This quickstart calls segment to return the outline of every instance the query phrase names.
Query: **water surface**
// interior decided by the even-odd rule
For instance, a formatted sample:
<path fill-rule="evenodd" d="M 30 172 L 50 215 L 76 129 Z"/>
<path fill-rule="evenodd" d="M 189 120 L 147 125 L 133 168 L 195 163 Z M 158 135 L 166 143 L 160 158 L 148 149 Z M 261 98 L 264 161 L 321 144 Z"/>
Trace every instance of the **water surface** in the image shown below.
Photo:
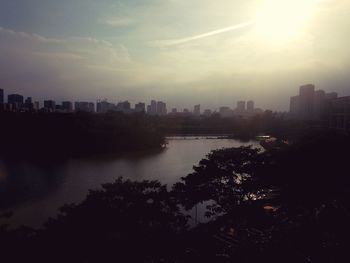
<path fill-rule="evenodd" d="M 0 163 L 0 211 L 10 211 L 14 213 L 12 217 L 6 221 L 12 226 L 25 225 L 39 228 L 49 217 L 54 217 L 57 213 L 57 209 L 66 203 L 78 202 L 84 199 L 90 189 L 98 189 L 102 184 L 112 182 L 120 176 L 134 180 L 158 180 L 162 183 L 170 185 L 180 180 L 180 178 L 192 172 L 192 167 L 195 165 L 211 151 L 216 149 L 249 145 L 259 146 L 256 141 L 243 142 L 230 139 L 209 139 L 202 137 L 170 137 L 167 148 L 159 152 L 131 154 L 123 158 L 89 159 L 74 159 L 59 164 L 43 166 L 26 162 L 11 164 Z"/>

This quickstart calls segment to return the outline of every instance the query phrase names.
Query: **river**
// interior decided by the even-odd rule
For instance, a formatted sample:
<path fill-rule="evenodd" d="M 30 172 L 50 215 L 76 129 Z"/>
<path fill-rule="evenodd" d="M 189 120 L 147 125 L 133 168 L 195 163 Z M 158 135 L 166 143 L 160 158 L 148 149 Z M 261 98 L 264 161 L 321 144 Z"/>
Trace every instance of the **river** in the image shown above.
<path fill-rule="evenodd" d="M 82 201 L 90 189 L 98 189 L 102 184 L 112 182 L 120 176 L 134 180 L 157 180 L 170 186 L 191 172 L 193 167 L 212 150 L 223 148 L 247 145 L 259 146 L 257 141 L 242 142 L 238 140 L 200 137 L 169 137 L 167 148 L 162 151 L 144 154 L 144 153 L 133 154 L 122 158 L 88 159 L 75 159 L 54 165 L 41 165 L 25 162 L 11 164 L 0 162 L 0 212 L 10 211 L 14 214 L 8 219 L 1 219 L 0 223 L 7 223 L 14 227 L 22 225 L 34 227 L 40 227 L 49 217 L 53 217 L 57 214 L 58 208 L 65 204 Z"/>

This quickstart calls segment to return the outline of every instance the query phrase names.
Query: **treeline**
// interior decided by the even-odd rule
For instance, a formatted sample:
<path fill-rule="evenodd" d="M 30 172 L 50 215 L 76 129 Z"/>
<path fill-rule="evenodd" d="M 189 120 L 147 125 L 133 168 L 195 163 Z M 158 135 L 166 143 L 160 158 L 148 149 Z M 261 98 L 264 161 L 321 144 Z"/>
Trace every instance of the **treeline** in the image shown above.
<path fill-rule="evenodd" d="M 58 217 L 47 222 L 42 230 L 23 228 L 9 231 L 4 225 L 0 230 L 0 246 L 3 251 L 2 258 L 7 262 L 20 262 L 24 260 L 34 262 L 225 262 L 294 262 L 349 262 L 350 208 L 350 184 L 348 168 L 348 153 L 350 146 L 350 138 L 342 135 L 328 134 L 310 134 L 291 145 L 286 145 L 276 151 L 262 151 L 249 147 L 243 147 L 217 150 L 212 152 L 195 167 L 192 173 L 186 176 L 169 191 L 166 186 L 154 181 L 135 182 L 119 179 L 114 183 L 104 185 L 102 190 L 92 190 L 82 203 L 67 205 L 61 209 Z M 187 211 L 202 203 L 207 204 L 207 215 L 211 220 L 207 223 L 202 223 L 189 228 L 189 217 Z"/>
<path fill-rule="evenodd" d="M 238 139 L 251 139 L 259 135 L 272 135 L 281 138 L 293 136 L 293 134 L 300 134 L 300 132 L 308 127 L 305 123 L 297 122 L 281 118 L 278 114 L 270 111 L 265 111 L 262 115 L 258 115 L 247 118 L 243 118 L 238 116 L 227 118 L 223 118 L 218 114 L 214 114 L 209 117 L 205 117 L 197 118 L 189 116 L 176 116 L 164 118 L 162 117 L 154 117 L 160 131 L 168 135 L 189 134 L 193 135 L 210 134 L 226 134 Z"/>
<path fill-rule="evenodd" d="M 125 115 L 121 113 L 91 114 L 82 112 L 69 114 L 51 113 L 18 113 L 4 112 L 0 114 L 0 121 L 1 125 L 0 132 L 0 156 L 3 158 L 65 158 L 75 156 L 86 156 L 102 154 L 119 154 L 136 150 L 143 150 L 162 147 L 165 142 L 165 138 L 156 127 L 153 122 L 149 121 L 146 115 L 142 114 Z"/>

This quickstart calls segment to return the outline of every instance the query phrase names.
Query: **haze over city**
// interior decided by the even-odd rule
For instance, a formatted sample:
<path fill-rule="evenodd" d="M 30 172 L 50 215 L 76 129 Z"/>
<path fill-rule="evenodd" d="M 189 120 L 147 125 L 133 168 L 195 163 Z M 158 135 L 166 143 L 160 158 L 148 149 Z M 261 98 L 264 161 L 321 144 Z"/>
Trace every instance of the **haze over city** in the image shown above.
<path fill-rule="evenodd" d="M 119 1 L 105 0 L 101 1 L 81 0 L 44 1 L 0 0 L 0 87 L 11 93 L 17 93 L 35 97 L 39 100 L 50 99 L 62 101 L 67 99 L 93 101 L 105 98 L 113 102 L 127 99 L 134 103 L 153 99 L 166 101 L 170 107 L 186 108 L 199 102 L 203 108 L 215 108 L 219 105 L 233 106 L 239 100 L 257 100 L 261 108 L 283 111 L 289 109 L 289 98 L 302 83 L 314 83 L 318 89 L 336 92 L 340 95 L 348 95 L 349 76 L 348 72 L 350 52 L 347 37 L 350 33 L 349 22 L 350 2 L 345 0 L 280 0 L 242 1 L 177 0 Z"/>

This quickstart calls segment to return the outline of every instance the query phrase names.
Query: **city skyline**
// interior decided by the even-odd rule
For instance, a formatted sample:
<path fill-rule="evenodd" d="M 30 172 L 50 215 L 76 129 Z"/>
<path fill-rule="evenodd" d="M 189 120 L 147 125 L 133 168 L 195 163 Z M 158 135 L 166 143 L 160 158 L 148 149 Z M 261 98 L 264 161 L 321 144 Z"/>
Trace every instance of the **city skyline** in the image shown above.
<path fill-rule="evenodd" d="M 0 0 L 1 7 L 0 16 L 0 86 L 11 93 L 30 94 L 34 97 L 50 98 L 57 101 L 74 100 L 93 101 L 97 98 L 107 98 L 110 102 L 117 98 L 126 98 L 134 102 L 141 101 L 145 98 L 167 101 L 169 105 L 186 108 L 195 97 L 207 108 L 214 108 L 218 105 L 232 106 L 232 98 L 259 101 L 261 107 L 281 111 L 288 111 L 288 97 L 300 83 L 313 83 L 320 89 L 337 92 L 341 96 L 348 95 L 350 79 L 348 72 L 350 54 L 345 36 L 350 33 L 348 29 L 350 2 L 342 0 L 309 0 L 281 0 L 223 1 L 218 4 L 208 1 L 160 1 L 151 0 L 146 3 L 122 0 L 117 2 L 109 0 L 96 2 L 81 0 L 73 1 L 50 1 L 34 0 L 24 4 L 22 0 Z"/>

